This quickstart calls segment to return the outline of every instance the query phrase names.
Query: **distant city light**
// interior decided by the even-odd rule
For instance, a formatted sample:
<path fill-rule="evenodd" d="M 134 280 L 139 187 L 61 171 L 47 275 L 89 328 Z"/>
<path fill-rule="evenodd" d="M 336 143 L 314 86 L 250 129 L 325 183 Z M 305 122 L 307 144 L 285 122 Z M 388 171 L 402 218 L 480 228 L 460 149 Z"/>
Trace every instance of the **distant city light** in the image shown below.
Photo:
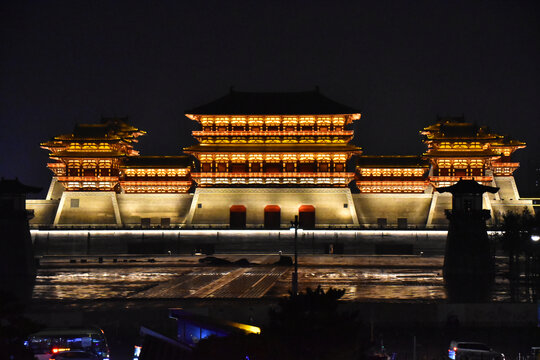
<path fill-rule="evenodd" d="M 533 234 L 535 235 L 531 235 L 531 240 L 535 242 L 539 241 L 540 239 L 540 235 L 539 235 Z"/>

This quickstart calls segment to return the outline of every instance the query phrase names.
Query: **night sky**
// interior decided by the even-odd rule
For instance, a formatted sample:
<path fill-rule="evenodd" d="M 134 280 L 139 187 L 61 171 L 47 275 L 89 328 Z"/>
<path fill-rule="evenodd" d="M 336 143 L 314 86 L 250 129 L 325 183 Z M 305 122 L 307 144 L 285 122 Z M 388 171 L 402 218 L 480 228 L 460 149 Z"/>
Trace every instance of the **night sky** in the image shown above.
<path fill-rule="evenodd" d="M 436 120 L 437 115 L 465 115 L 466 120 L 487 125 L 495 131 L 528 142 L 528 148 L 519 151 L 515 159 L 523 163 L 517 175 L 521 192 L 526 194 L 533 188 L 532 167 L 540 157 L 540 1 L 535 1 L 316 1 L 82 1 L 4 1 L 1 6 L 0 107 L 0 176 L 20 178 L 24 183 L 44 187 L 43 198 L 52 173 L 46 168 L 47 152 L 38 145 L 56 135 L 72 132 L 75 123 L 98 123 L 101 116 L 129 116 L 133 125 L 149 132 L 141 140 L 138 148 L 142 155 L 179 154 L 182 148 L 193 143 L 190 133 L 196 126 L 183 115 L 184 110 L 206 103 L 227 93 L 232 85 L 237 91 L 302 91 L 320 87 L 322 93 L 337 101 L 361 110 L 362 118 L 356 125 L 355 143 L 363 147 L 365 154 L 418 154 L 424 150 L 418 131 Z"/>

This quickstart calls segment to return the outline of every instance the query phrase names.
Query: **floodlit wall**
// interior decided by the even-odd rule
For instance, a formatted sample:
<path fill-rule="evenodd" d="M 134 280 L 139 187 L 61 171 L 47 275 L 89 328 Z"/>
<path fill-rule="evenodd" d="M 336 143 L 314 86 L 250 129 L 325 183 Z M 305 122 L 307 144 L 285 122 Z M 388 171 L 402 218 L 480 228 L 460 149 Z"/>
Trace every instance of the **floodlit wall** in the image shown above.
<path fill-rule="evenodd" d="M 189 211 L 193 198 L 193 194 L 118 194 L 117 199 L 121 218 L 124 225 L 141 225 L 141 218 L 150 218 L 151 225 L 160 225 L 162 219 L 166 218 L 170 219 L 170 225 L 179 225 L 185 223 L 185 218 Z"/>
<path fill-rule="evenodd" d="M 504 213 L 511 212 L 520 213 L 527 211 L 533 214 L 534 210 L 532 204 L 532 200 L 520 200 L 519 193 L 513 176 L 496 176 L 494 179 L 494 185 L 500 188 L 493 200 L 490 201 L 492 209 L 492 215 L 495 221 L 500 221 Z"/>
<path fill-rule="evenodd" d="M 448 225 L 448 220 L 445 213 L 445 210 L 452 209 L 452 195 L 449 193 L 439 193 L 437 192 L 433 194 L 433 197 L 428 215 L 428 219 L 426 225 L 428 227 L 442 227 Z"/>
<path fill-rule="evenodd" d="M 121 225 L 121 222 L 115 192 L 83 192 L 63 192 L 58 209 L 53 225 L 57 226 L 82 225 L 96 226 L 105 225 Z"/>
<path fill-rule="evenodd" d="M 51 225 L 54 221 L 56 214 L 59 202 L 59 200 L 26 200 L 26 210 L 34 210 L 34 217 L 29 221 L 30 225 L 34 225 L 38 226 L 43 225 Z"/>
<path fill-rule="evenodd" d="M 208 226 L 225 227 L 229 226 L 229 210 L 232 205 L 242 205 L 246 207 L 246 222 L 248 227 L 261 228 L 264 223 L 264 209 L 266 205 L 278 205 L 281 209 L 281 226 L 286 228 L 297 213 L 300 205 L 311 205 L 315 207 L 316 226 L 320 228 L 355 226 L 379 227 L 383 218 L 387 227 L 395 228 L 416 227 L 438 228 L 448 226 L 445 209 L 451 209 L 452 198 L 448 193 L 440 194 L 436 192 L 432 194 L 352 194 L 348 188 L 197 188 L 194 194 L 117 194 L 113 192 L 63 192 L 61 184 L 53 181 L 48 195 L 55 200 L 27 200 L 27 209 L 34 210 L 34 218 L 30 220 L 30 224 L 36 226 L 140 226 L 142 219 L 150 219 L 150 226 L 161 225 L 163 220 L 172 226 Z M 492 218 L 488 224 L 496 224 L 507 211 L 521 212 L 525 209 L 533 213 L 532 200 L 520 200 L 513 177 L 496 177 L 493 184 L 501 188 L 497 194 L 484 194 L 483 208 L 491 210 Z"/>
<path fill-rule="evenodd" d="M 281 209 L 281 226 L 288 226 L 295 215 L 298 215 L 298 210 L 301 205 L 311 205 L 315 207 L 316 227 L 339 226 L 353 226 L 358 224 L 351 193 L 349 189 L 333 189 L 291 188 L 287 189 L 281 188 L 245 188 L 237 189 L 225 188 L 221 189 L 217 188 L 212 189 L 198 188 L 195 193 L 189 216 L 186 222 L 192 225 L 208 225 L 225 226 L 229 224 L 229 210 L 232 205 L 244 205 L 246 209 L 246 223 L 248 227 L 261 227 L 264 223 L 264 208 L 268 205 L 278 205 Z"/>
<path fill-rule="evenodd" d="M 387 226 L 398 227 L 398 219 L 407 219 L 406 226 L 416 226 L 421 227 L 425 226 L 427 219 L 432 196 L 431 194 L 353 194 L 354 202 L 360 224 L 371 227 L 379 226 L 379 219 L 386 219 Z"/>

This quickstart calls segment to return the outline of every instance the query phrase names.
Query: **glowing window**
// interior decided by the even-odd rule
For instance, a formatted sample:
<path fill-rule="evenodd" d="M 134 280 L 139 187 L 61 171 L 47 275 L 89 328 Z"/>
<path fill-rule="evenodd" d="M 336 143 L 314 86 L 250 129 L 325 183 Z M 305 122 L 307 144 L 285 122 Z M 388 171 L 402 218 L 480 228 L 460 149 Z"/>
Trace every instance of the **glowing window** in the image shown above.
<path fill-rule="evenodd" d="M 246 160 L 246 155 L 244 154 L 232 154 L 231 159 L 231 161 L 237 163 L 241 162 L 245 162 Z"/>
<path fill-rule="evenodd" d="M 320 161 L 328 161 L 328 163 L 331 159 L 330 155 L 328 154 L 317 154 L 317 160 Z"/>
<path fill-rule="evenodd" d="M 244 117 L 232 117 L 231 121 L 231 125 L 234 126 L 245 126 L 247 122 L 246 118 Z"/>
<path fill-rule="evenodd" d="M 283 126 L 294 127 L 296 127 L 298 124 L 298 118 L 296 117 L 284 117 L 283 120 Z"/>
<path fill-rule="evenodd" d="M 438 162 L 437 163 L 439 168 L 450 168 L 451 166 L 451 161 L 449 160 L 438 160 Z"/>
<path fill-rule="evenodd" d="M 265 120 L 265 125 L 268 126 L 278 126 L 281 124 L 281 120 L 280 117 L 266 117 Z"/>
<path fill-rule="evenodd" d="M 213 125 L 214 121 L 212 117 L 202 117 L 201 120 L 201 125 L 203 126 L 207 126 L 211 127 Z"/>
<path fill-rule="evenodd" d="M 466 169 L 468 166 L 467 160 L 457 159 L 459 160 L 454 160 L 453 164 L 454 168 L 459 169 Z"/>
<path fill-rule="evenodd" d="M 277 154 L 266 154 L 265 161 L 268 162 L 274 162 L 272 163 L 280 162 L 280 156 Z"/>
<path fill-rule="evenodd" d="M 216 117 L 215 120 L 215 124 L 216 126 L 225 127 L 229 125 L 229 118 L 227 117 Z"/>
<path fill-rule="evenodd" d="M 345 117 L 341 116 L 336 116 L 332 118 L 332 123 L 333 121 L 334 126 L 344 126 L 345 122 Z"/>
<path fill-rule="evenodd" d="M 257 126 L 262 126 L 264 122 L 264 119 L 261 117 L 249 117 L 248 122 L 249 126 L 254 126 L 259 127 Z"/>
<path fill-rule="evenodd" d="M 83 163 L 83 168 L 88 169 L 98 168 L 97 167 L 97 162 L 92 160 L 84 160 Z"/>
<path fill-rule="evenodd" d="M 347 158 L 347 155 L 343 154 L 334 154 L 333 157 L 333 161 L 336 162 L 345 162 Z"/>
<path fill-rule="evenodd" d="M 96 143 L 83 143 L 82 148 L 86 150 L 94 150 L 98 149 L 98 147 Z"/>
<path fill-rule="evenodd" d="M 482 168 L 483 166 L 483 161 L 481 160 L 471 160 L 470 163 L 470 167 L 473 168 Z"/>
<path fill-rule="evenodd" d="M 248 159 L 251 163 L 251 161 L 263 161 L 263 155 L 261 154 L 250 154 L 248 155 Z"/>
<path fill-rule="evenodd" d="M 453 144 L 453 148 L 458 149 L 467 149 L 468 147 L 468 146 L 467 142 L 456 142 Z"/>
<path fill-rule="evenodd" d="M 218 154 L 215 156 L 215 160 L 221 162 L 228 161 L 229 159 L 229 155 L 227 154 Z"/>
<path fill-rule="evenodd" d="M 244 184 L 246 183 L 246 179 L 244 178 L 232 178 L 231 181 L 232 184 Z"/>
<path fill-rule="evenodd" d="M 332 121 L 331 117 L 318 117 L 317 120 L 317 125 L 320 126 L 328 127 L 331 125 Z"/>
<path fill-rule="evenodd" d="M 309 154 L 310 153 L 306 154 L 300 154 L 299 156 L 299 160 L 302 162 L 312 162 L 316 159 L 315 158 L 314 154 Z"/>
<path fill-rule="evenodd" d="M 311 117 L 305 116 L 304 117 L 300 117 L 300 119 L 299 121 L 301 126 L 314 126 L 315 124 L 315 117 Z"/>
<path fill-rule="evenodd" d="M 283 161 L 291 162 L 292 161 L 296 161 L 297 159 L 297 158 L 296 154 L 284 154 L 283 157 Z"/>
<path fill-rule="evenodd" d="M 441 142 L 439 146 L 440 149 L 451 149 L 452 147 L 450 142 Z"/>

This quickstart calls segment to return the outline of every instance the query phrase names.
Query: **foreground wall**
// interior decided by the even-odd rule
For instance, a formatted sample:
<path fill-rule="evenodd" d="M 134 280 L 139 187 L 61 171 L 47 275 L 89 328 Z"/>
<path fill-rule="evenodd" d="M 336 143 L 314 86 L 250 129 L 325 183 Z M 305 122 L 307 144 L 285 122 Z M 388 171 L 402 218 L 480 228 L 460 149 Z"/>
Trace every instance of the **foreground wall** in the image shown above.
<path fill-rule="evenodd" d="M 195 252 L 216 253 L 258 253 L 277 254 L 281 251 L 286 255 L 294 252 L 294 233 L 289 230 L 194 230 L 164 229 L 130 230 L 113 229 L 107 230 L 42 230 L 31 230 L 32 238 L 36 255 L 91 255 L 116 254 L 191 254 Z M 299 253 L 319 254 L 328 253 L 359 254 L 401 254 L 418 255 L 422 253 L 426 255 L 443 255 L 447 231 L 427 230 L 308 230 L 299 233 L 297 244 Z"/>
<path fill-rule="evenodd" d="M 192 194 L 130 194 L 110 192 L 65 192 L 54 179 L 46 200 L 26 200 L 27 209 L 34 211 L 34 218 L 29 221 L 32 226 L 79 227 L 128 227 L 147 226 L 228 227 L 230 223 L 230 206 L 243 205 L 246 209 L 246 222 L 248 228 L 261 228 L 264 223 L 264 208 L 268 205 L 278 205 L 281 210 L 281 227 L 288 227 L 302 205 L 311 205 L 315 208 L 316 228 L 348 227 L 389 228 L 444 228 L 449 224 L 444 211 L 451 208 L 452 198 L 450 194 L 429 193 L 419 194 L 352 194 L 348 188 L 199 188 Z M 501 188 L 497 194 L 484 194 L 483 207 L 491 211 L 492 218 L 487 222 L 494 225 L 501 221 L 503 214 L 511 211 L 520 213 L 525 210 L 533 212 L 532 200 L 521 200 L 513 177 L 495 177 L 492 185 Z"/>

